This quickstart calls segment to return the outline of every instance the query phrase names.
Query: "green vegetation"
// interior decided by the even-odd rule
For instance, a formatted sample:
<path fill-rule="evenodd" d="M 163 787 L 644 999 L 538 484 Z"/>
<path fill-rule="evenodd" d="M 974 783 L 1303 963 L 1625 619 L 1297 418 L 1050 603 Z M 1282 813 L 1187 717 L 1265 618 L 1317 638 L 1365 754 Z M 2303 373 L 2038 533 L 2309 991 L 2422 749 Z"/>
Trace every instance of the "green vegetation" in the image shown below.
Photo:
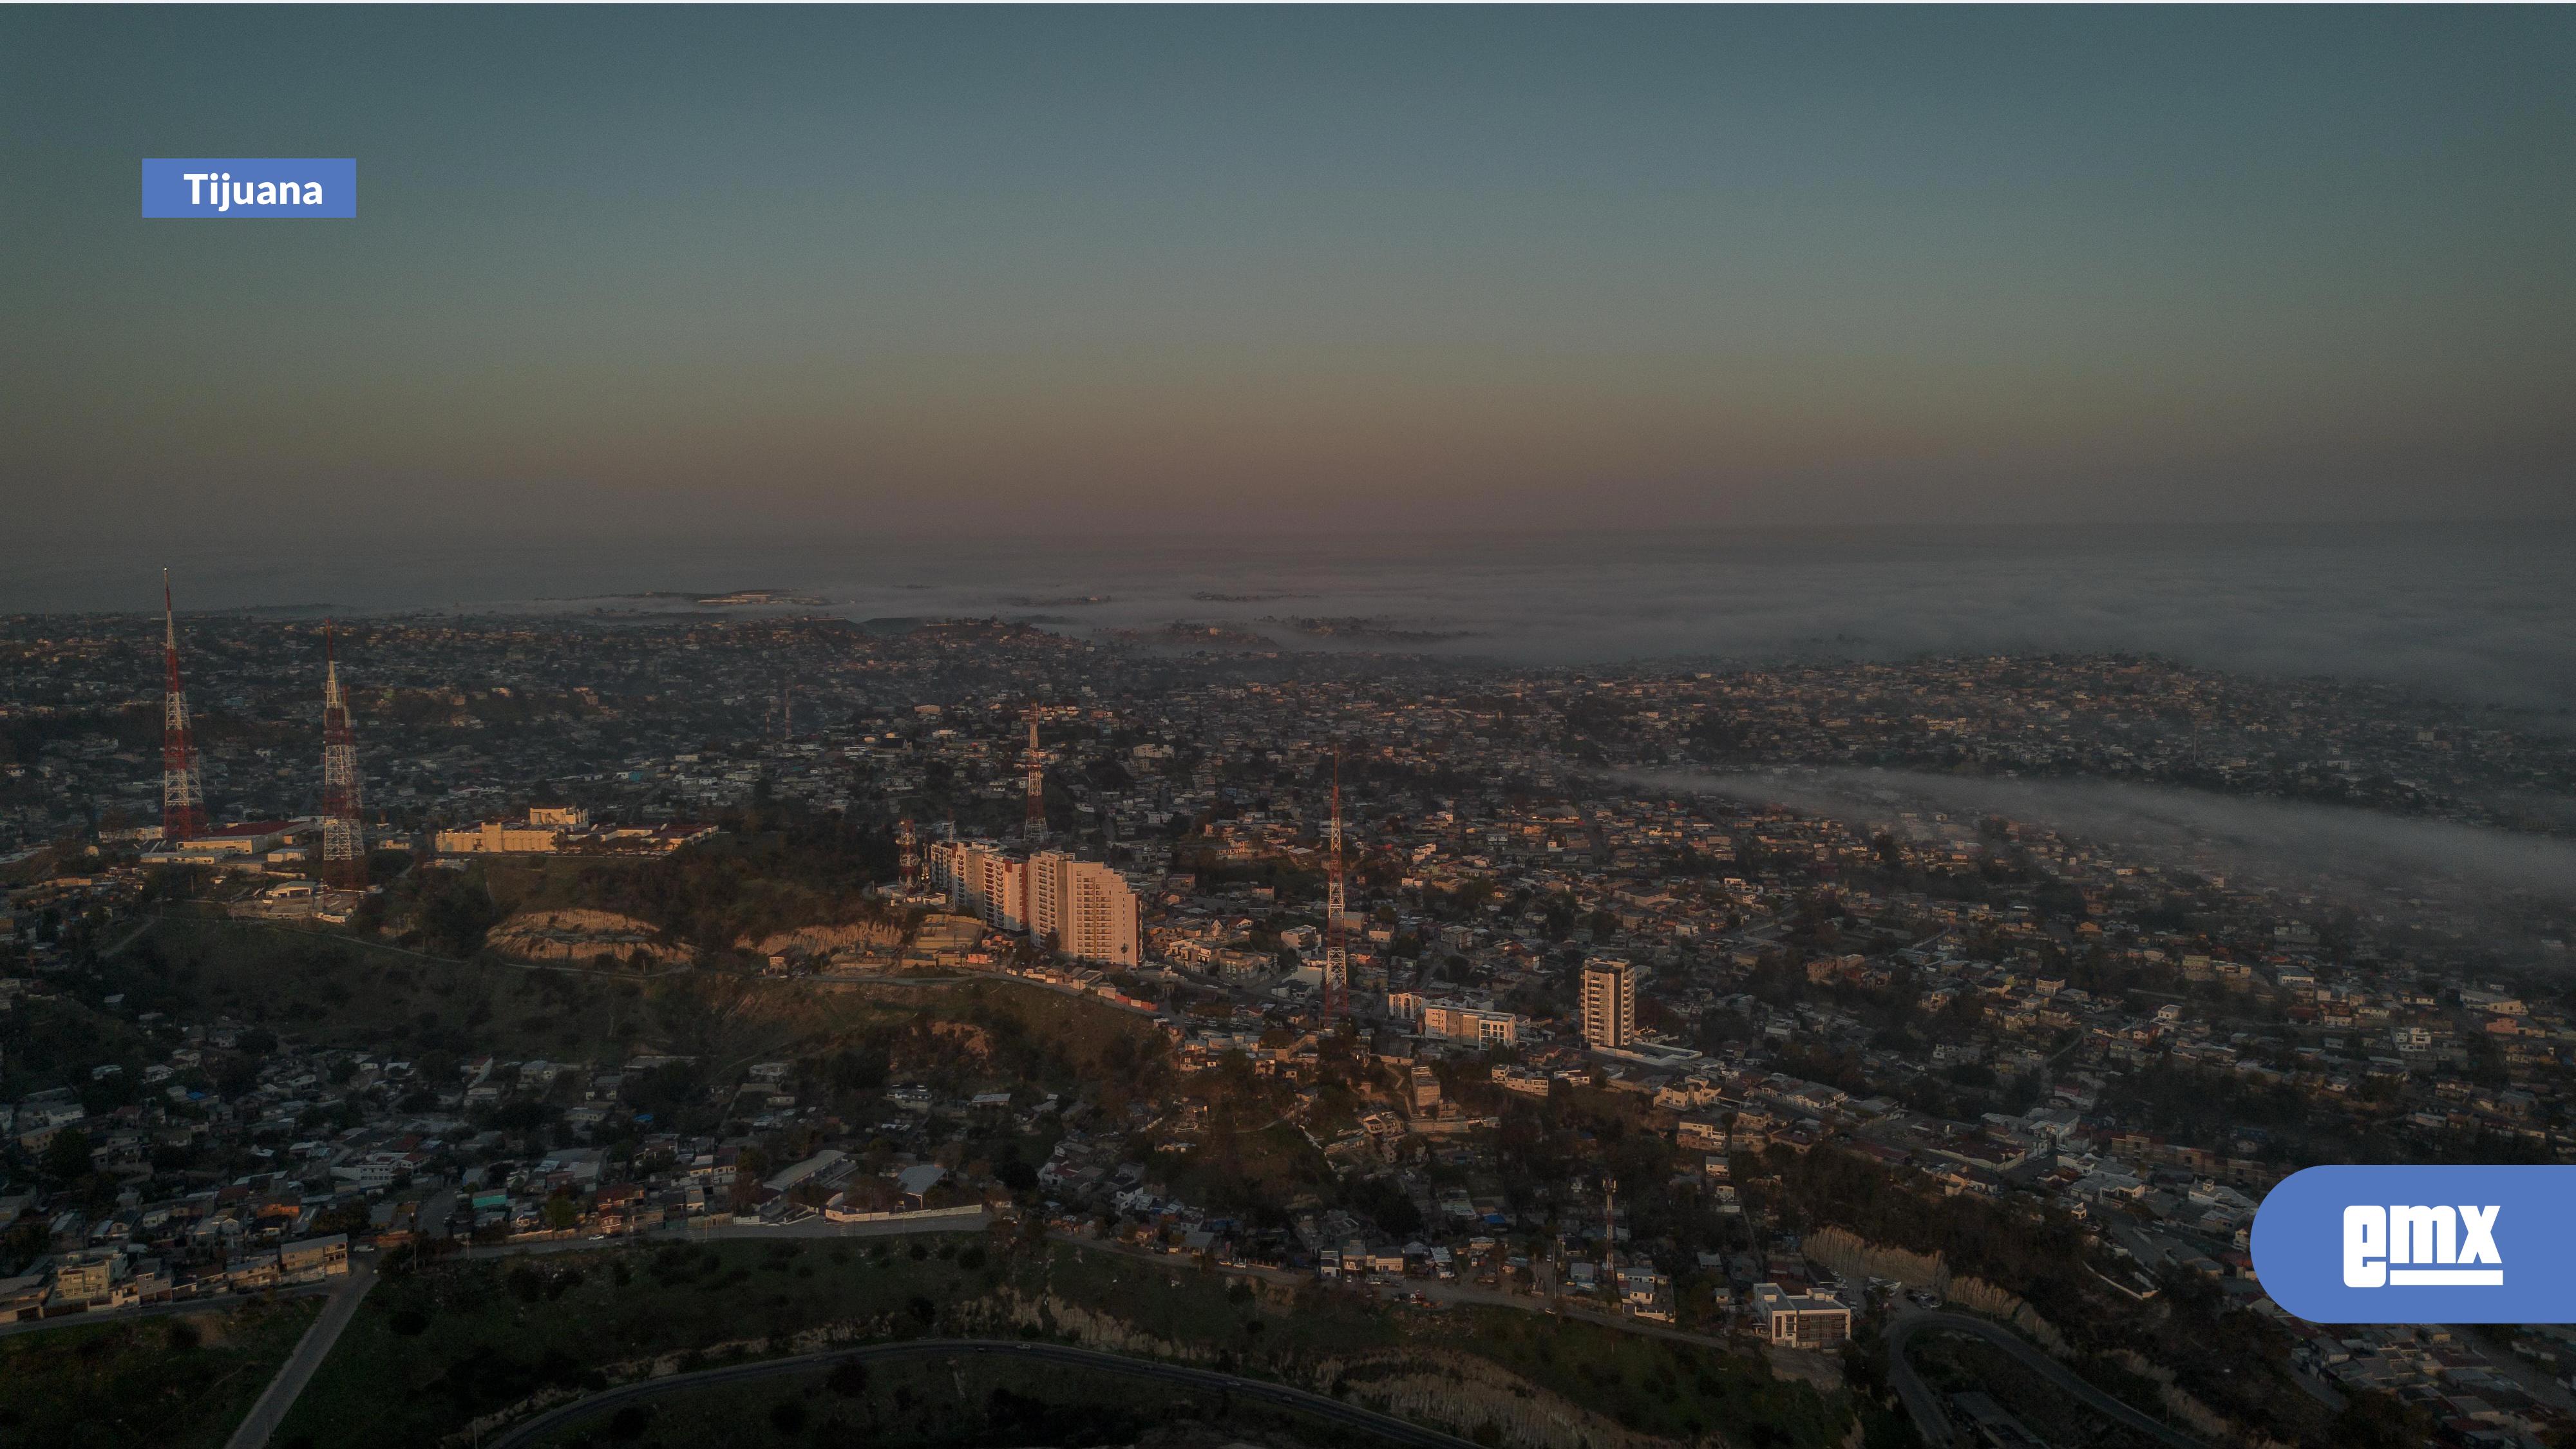
<path fill-rule="evenodd" d="M 2226 1311 L 2218 1287 L 2195 1274 L 2172 1270 L 2162 1278 L 2158 1313 L 2138 1316 L 2110 1299 L 2086 1264 L 2083 1225 L 2025 1199 L 1983 1200 L 1967 1195 L 1940 1197 L 1856 1155 L 1821 1150 L 1801 1155 L 1775 1149 L 1761 1157 L 1739 1157 L 1736 1178 L 1785 1230 L 1842 1225 L 1870 1241 L 1943 1256 L 1952 1272 L 2010 1285 L 2079 1352 L 2078 1369 L 2114 1394 L 2156 1413 L 2156 1388 L 2116 1367 L 2116 1353 L 2127 1349 L 2176 1374 L 2176 1384 L 2222 1415 L 2288 1443 L 2321 1435 L 2332 1416 L 2290 1379 L 2287 1340 L 2250 1313 Z"/>
<path fill-rule="evenodd" d="M 222 1444 L 278 1370 L 323 1304 L 319 1297 L 298 1297 L 222 1310 L 127 1319 L 111 1324 L 79 1324 L 0 1338 L 0 1443 L 73 1449 L 150 1444 L 166 1449 L 211 1449 Z"/>
<path fill-rule="evenodd" d="M 84 1105 L 93 1110 L 112 1109 L 132 1093 L 130 1082 L 150 1058 L 150 1046 L 125 1022 L 70 997 L 24 999 L 14 1010 L 0 1013 L 0 1099 L 14 1099 L 33 1091 L 68 1085 L 81 1088 Z M 93 1079 L 88 1069 L 109 1062 L 125 1066 L 124 1078 Z"/>
<path fill-rule="evenodd" d="M 919 1337 L 937 1323 L 944 1307 L 988 1292 L 1007 1270 L 978 1235 L 686 1245 L 449 1262 L 388 1275 L 370 1295 L 281 1428 L 280 1443 L 316 1447 L 426 1443 L 547 1389 L 605 1387 L 609 1366 L 671 1354 L 689 1368 L 788 1351 L 794 1334 L 830 1324 L 865 1324 L 871 1337 Z"/>
<path fill-rule="evenodd" d="M 1848 1228 L 1870 1241 L 1943 1256 L 1951 1271 L 2011 1285 L 2041 1313 L 2068 1330 L 2097 1316 L 2097 1289 L 2083 1263 L 2084 1231 L 2073 1218 L 2023 1202 L 1994 1202 L 1966 1195 L 1943 1196 L 1856 1154 L 1822 1150 L 1801 1154 L 1775 1147 L 1759 1158 L 1745 1157 L 1738 1163 L 1738 1181 L 1776 1177 L 1777 1187 L 1759 1193 L 1761 1206 L 1775 1215 L 1782 1229 L 1804 1230 L 1833 1224 Z"/>
<path fill-rule="evenodd" d="M 2112 1422 L 2083 1406 L 1999 1347 L 1972 1337 L 1925 1335 L 1911 1344 L 1909 1355 L 1928 1385 L 1943 1394 L 1980 1389 L 2055 1449 L 2152 1449 L 2156 1442 L 2140 1432 Z"/>
<path fill-rule="evenodd" d="M 604 1053 L 656 1030 L 661 995 L 642 983 L 563 972 L 526 969 L 491 960 L 450 960 L 295 926 L 173 918 L 165 920 L 100 972 L 111 989 L 124 991 L 130 1010 L 161 1010 L 178 1019 L 203 1019 L 221 1014 L 326 1044 L 385 1050 L 416 1057 L 434 1053 L 569 1056 Z"/>
<path fill-rule="evenodd" d="M 1774 1376 L 1760 1356 L 1723 1354 L 1687 1342 L 1624 1332 L 1582 1322 L 1503 1308 L 1484 1308 L 1450 1315 L 1443 1329 L 1454 1346 L 1478 1353 L 1527 1380 L 1641 1432 L 1685 1440 L 1713 1431 L 1754 1449 L 1827 1449 L 1842 1442 L 1850 1412 L 1839 1394 L 1830 1400 L 1805 1383 Z"/>
<path fill-rule="evenodd" d="M 641 859 L 521 857 L 480 861 L 445 889 L 489 901 L 490 923 L 517 911 L 579 908 L 609 911 L 639 919 L 717 959 L 734 951 L 737 940 L 805 926 L 873 919 L 884 907 L 868 888 L 894 875 L 895 851 L 888 830 L 851 824 L 837 813 L 810 815 L 782 808 L 746 812 L 727 820 L 727 833 L 681 852 Z M 478 945 L 469 909 L 459 919 L 469 930 L 451 933 L 451 948 Z M 420 888 L 438 897 L 437 883 L 424 881 Z"/>
<path fill-rule="evenodd" d="M 904 1071 L 938 1071 L 956 1079 L 1070 1088 L 1078 1079 L 1117 1095 L 1146 1087 L 1161 1039 L 1133 1015 L 1029 985 L 980 978 L 952 984 L 872 982 L 832 989 L 704 972 L 637 981 L 607 974 L 524 967 L 484 957 L 456 961 L 289 926 L 176 918 L 163 921 L 101 972 L 106 989 L 124 991 L 129 1010 L 161 1010 L 181 1019 L 227 1015 L 321 1044 L 385 1051 L 425 1061 L 483 1053 L 613 1061 L 640 1047 L 698 1057 L 719 1068 L 761 1056 L 825 1059 L 849 1051 Z M 92 1061 L 144 1059 L 117 1046 L 131 1030 L 92 1012 L 62 1034 Z M 939 1037 L 941 1021 L 972 1026 L 971 1035 Z"/>
<path fill-rule="evenodd" d="M 561 1449 L 627 1444 L 717 1449 L 816 1444 L 865 1444 L 874 1449 L 963 1449 L 974 1446 L 1134 1444 L 1158 1432 L 1178 1442 L 1230 1443 L 1250 1435 L 1275 1443 L 1362 1444 L 1373 1442 L 1360 1431 L 1205 1392 L 1071 1366 L 987 1361 L 968 1355 L 953 1358 L 848 1365 L 746 1384 L 674 1392 L 592 1417 L 540 1442 Z M 1182 1437 L 1187 1429 L 1202 1426 L 1209 1432 L 1195 1439 Z"/>
<path fill-rule="evenodd" d="M 1429 1313 L 1390 1308 L 1369 1295 L 1251 1285 L 1172 1260 L 1046 1243 L 996 1234 L 686 1244 L 441 1263 L 388 1277 L 372 1294 L 290 1417 L 279 1442 L 316 1448 L 429 1441 L 545 1392 L 583 1393 L 641 1376 L 648 1365 L 687 1370 L 847 1343 L 941 1336 L 1044 1338 L 1189 1358 L 1210 1368 L 1292 1381 L 1369 1402 L 1373 1384 L 1398 1376 L 1450 1373 L 1423 1355 L 1469 1354 L 1640 1431 L 1678 1437 L 1713 1429 L 1765 1449 L 1829 1449 L 1841 1441 L 1848 1407 L 1804 1384 L 1773 1378 L 1759 1358 L 1502 1308 Z M 694 1393 L 625 1423 L 576 1427 L 563 1442 L 772 1443 L 756 1427 L 776 1403 L 802 1403 L 800 1425 L 839 1423 L 897 1443 L 967 1443 L 974 1439 L 919 1436 L 1052 1424 L 1056 1401 L 1015 1376 L 1006 1401 L 975 1385 L 943 1415 L 892 1398 L 899 1373 L 871 1368 L 869 1395 L 841 1394 L 801 1377 L 698 1401 Z M 1199 1412 L 1160 1392 L 1122 1395 L 1143 1423 Z M 749 1414 L 753 1429 L 712 1441 L 687 1437 L 679 1426 L 725 1420 L 725 1404 Z M 1078 1404 L 1093 1388 L 1067 1388 Z"/>

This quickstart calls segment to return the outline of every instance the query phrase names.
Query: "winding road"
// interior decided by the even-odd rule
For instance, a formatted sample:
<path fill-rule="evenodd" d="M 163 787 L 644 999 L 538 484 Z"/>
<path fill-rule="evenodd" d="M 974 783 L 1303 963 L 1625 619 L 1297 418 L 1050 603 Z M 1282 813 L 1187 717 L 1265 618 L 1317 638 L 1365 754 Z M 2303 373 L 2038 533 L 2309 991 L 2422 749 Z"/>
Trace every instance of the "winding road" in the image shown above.
<path fill-rule="evenodd" d="M 490 1449 L 520 1449 L 583 1418 L 652 1396 L 778 1375 L 801 1373 L 841 1363 L 990 1355 L 1014 1363 L 1047 1363 L 1103 1370 L 1174 1385 L 1213 1390 L 1305 1413 L 1398 1443 L 1432 1449 L 1473 1449 L 1470 1441 L 1320 1394 L 1276 1383 L 1064 1345 L 1007 1340 L 939 1339 L 878 1344 L 804 1354 L 667 1376 L 607 1390 L 558 1407 L 515 1426 L 490 1441 Z"/>
<path fill-rule="evenodd" d="M 1890 1322 L 1882 1334 L 1889 1353 L 1889 1379 L 1926 1443 L 1938 1449 L 1953 1443 L 1957 1435 L 1936 1394 L 1905 1357 L 1905 1347 L 1919 1332 L 1954 1333 L 1975 1337 L 2002 1348 L 2053 1385 L 2101 1415 L 2176 1449 L 2206 1449 L 2205 1445 L 2107 1393 L 2074 1373 L 2070 1368 L 1999 1324 L 1969 1315 L 1932 1311 L 1899 1313 Z"/>
<path fill-rule="evenodd" d="M 259 1449 L 266 1445 L 354 1316 L 359 1304 L 377 1280 L 373 1260 L 365 1255 L 352 1255 L 347 1275 L 227 1443 L 226 1449 Z"/>

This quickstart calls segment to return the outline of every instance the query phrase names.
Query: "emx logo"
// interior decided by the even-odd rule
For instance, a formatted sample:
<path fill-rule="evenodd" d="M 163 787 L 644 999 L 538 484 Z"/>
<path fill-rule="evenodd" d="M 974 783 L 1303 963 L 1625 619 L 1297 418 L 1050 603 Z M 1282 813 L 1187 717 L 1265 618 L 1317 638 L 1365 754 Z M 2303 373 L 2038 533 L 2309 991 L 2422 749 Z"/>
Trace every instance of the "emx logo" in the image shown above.
<path fill-rule="evenodd" d="M 2502 1287 L 2505 1279 L 2492 1233 L 2502 1205 L 2475 1206 L 2353 1205 L 2343 1213 L 2343 1282 L 2348 1287 L 2366 1289 L 2393 1286 L 2455 1286 Z"/>
<path fill-rule="evenodd" d="M 2265 1197 L 2252 1228 L 2251 1249 L 2261 1288 L 2284 1310 L 2317 1323 L 2576 1323 L 2576 1241 L 2552 1229 L 2576 1197 L 2576 1166 L 2357 1166 L 2308 1168 L 2283 1180 Z"/>

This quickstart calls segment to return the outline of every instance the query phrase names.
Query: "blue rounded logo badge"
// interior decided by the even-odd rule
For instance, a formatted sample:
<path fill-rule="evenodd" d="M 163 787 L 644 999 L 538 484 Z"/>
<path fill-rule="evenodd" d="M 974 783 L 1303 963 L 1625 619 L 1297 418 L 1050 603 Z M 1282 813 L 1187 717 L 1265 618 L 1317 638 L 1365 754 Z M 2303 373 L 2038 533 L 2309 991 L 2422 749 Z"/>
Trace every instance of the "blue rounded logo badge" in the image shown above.
<path fill-rule="evenodd" d="M 2275 1303 L 2296 1316 L 2318 1323 L 2576 1323 L 2576 1248 L 2567 1231 L 2576 1212 L 2576 1166 L 2445 1166 L 2339 1165 L 2307 1168 L 2281 1181 L 2262 1201 L 2251 1232 L 2251 1250 L 2260 1284 Z"/>

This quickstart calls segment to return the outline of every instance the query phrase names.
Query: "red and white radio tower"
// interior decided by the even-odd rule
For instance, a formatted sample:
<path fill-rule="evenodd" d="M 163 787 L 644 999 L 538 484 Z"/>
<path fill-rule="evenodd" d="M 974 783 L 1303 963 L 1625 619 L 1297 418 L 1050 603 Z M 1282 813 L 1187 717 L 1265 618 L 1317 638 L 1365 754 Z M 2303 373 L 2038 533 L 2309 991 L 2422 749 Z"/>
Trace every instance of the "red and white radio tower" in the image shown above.
<path fill-rule="evenodd" d="M 367 884 L 366 851 L 361 813 L 360 782 L 348 709 L 337 677 L 330 624 L 326 621 L 326 664 L 323 765 L 322 874 L 325 883 L 337 889 L 360 890 Z"/>
<path fill-rule="evenodd" d="M 1322 997 L 1322 1011 L 1327 1020 L 1349 1014 L 1348 961 L 1345 918 L 1346 906 L 1341 820 L 1340 757 L 1336 750 L 1331 803 Z"/>
<path fill-rule="evenodd" d="M 1032 706 L 1029 716 L 1029 733 L 1026 764 L 1026 808 L 1025 839 L 1032 844 L 1044 841 L 1047 835 L 1047 824 L 1044 803 L 1043 758 L 1039 749 L 1037 708 Z"/>
<path fill-rule="evenodd" d="M 180 844 L 204 834 L 207 827 L 204 797 L 180 675 L 168 573 L 165 568 L 165 732 L 162 825 L 164 845 Z"/>

